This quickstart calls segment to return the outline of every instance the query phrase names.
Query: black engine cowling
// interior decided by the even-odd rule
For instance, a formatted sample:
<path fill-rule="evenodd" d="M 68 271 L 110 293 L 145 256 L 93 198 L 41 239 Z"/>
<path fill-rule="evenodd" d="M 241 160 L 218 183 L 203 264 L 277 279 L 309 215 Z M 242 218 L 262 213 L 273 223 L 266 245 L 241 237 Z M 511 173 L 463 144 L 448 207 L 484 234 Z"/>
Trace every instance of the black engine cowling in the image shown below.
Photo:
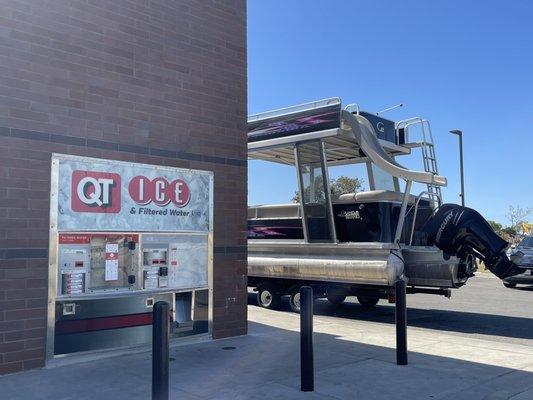
<path fill-rule="evenodd" d="M 505 253 L 508 243 L 496 234 L 484 218 L 475 210 L 454 204 L 443 204 L 437 211 L 426 223 L 423 229 L 428 236 L 428 243 L 436 246 L 444 252 L 451 255 L 455 255 L 463 259 L 470 255 L 480 258 L 492 273 L 502 279 L 511 276 L 522 273 L 524 270 L 518 267 L 509 259 Z"/>

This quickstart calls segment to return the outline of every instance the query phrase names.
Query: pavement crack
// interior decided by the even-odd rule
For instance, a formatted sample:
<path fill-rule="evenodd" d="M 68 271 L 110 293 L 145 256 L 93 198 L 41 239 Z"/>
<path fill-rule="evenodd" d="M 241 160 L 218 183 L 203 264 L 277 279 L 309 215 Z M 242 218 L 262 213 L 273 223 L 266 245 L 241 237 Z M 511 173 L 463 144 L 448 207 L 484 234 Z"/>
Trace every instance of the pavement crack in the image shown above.
<path fill-rule="evenodd" d="M 509 397 L 508 396 L 508 400 L 509 400 L 528 391 L 533 389 L 533 385 L 530 386 L 519 392 L 514 394 Z"/>

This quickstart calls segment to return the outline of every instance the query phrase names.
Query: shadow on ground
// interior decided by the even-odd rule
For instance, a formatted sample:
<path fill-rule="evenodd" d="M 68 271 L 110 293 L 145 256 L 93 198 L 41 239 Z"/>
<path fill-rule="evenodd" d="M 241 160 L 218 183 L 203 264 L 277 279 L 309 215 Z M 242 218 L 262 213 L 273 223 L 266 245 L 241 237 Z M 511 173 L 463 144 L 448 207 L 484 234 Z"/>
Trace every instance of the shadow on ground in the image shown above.
<path fill-rule="evenodd" d="M 529 291 L 533 292 L 533 285 L 528 285 L 530 286 L 518 286 L 512 289 L 514 290 Z"/>
<path fill-rule="evenodd" d="M 530 361 L 524 361 L 524 355 L 513 360 L 512 368 L 508 368 L 460 360 L 454 355 L 446 357 L 410 352 L 408 366 L 396 366 L 394 349 L 350 341 L 335 335 L 315 333 L 315 392 L 304 394 L 299 391 L 299 333 L 259 323 L 250 323 L 250 335 L 228 339 L 171 348 L 171 398 L 176 399 L 313 399 L 428 399 L 432 398 L 462 400 L 507 398 L 526 399 L 531 393 L 533 374 L 519 369 Z M 150 399 L 151 381 L 151 358 L 149 352 L 125 356 L 1 377 L 2 397 L 10 400 L 25 399 L 83 400 L 88 399 Z M 478 353 L 490 350 L 477 349 Z"/>
<path fill-rule="evenodd" d="M 524 339 L 533 339 L 533 319 L 528 318 L 478 313 L 433 309 L 408 308 L 408 326 L 444 331 L 497 336 Z M 395 310 L 394 305 L 388 305 L 384 299 L 373 309 L 365 309 L 355 302 L 345 302 L 337 306 L 332 305 L 326 300 L 315 300 L 315 315 L 329 316 L 347 319 L 394 324 L 395 320 Z M 248 293 L 248 304 L 257 306 L 256 293 Z M 280 311 L 292 312 L 288 304 L 288 299 L 284 297 Z"/>

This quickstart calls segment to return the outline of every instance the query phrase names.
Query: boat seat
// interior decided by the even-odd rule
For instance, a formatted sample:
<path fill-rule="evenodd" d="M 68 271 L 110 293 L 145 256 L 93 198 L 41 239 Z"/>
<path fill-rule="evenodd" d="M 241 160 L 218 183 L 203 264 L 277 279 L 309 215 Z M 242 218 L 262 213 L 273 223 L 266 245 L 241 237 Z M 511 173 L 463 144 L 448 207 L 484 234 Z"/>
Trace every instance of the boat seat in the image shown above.
<path fill-rule="evenodd" d="M 274 219 L 301 218 L 300 203 L 288 203 L 286 204 L 260 205 L 248 207 L 248 219 Z M 403 200 L 403 193 L 385 190 L 374 190 L 355 193 L 351 193 L 340 195 L 338 199 L 333 201 L 333 204 L 373 203 L 380 202 L 392 202 L 401 203 Z M 415 203 L 417 197 L 410 194 L 409 203 Z"/>
<path fill-rule="evenodd" d="M 248 218 L 251 219 L 264 218 L 262 219 L 283 218 L 301 218 L 300 203 L 289 203 L 287 204 L 261 205 L 248 207 Z"/>
<path fill-rule="evenodd" d="M 346 204 L 347 203 L 363 203 L 386 202 L 403 202 L 403 192 L 398 192 L 386 190 L 373 190 L 371 191 L 366 191 L 354 193 L 349 193 L 340 195 L 337 201 L 334 201 L 334 203 Z M 412 203 L 416 202 L 416 196 L 409 194 L 409 202 Z"/>

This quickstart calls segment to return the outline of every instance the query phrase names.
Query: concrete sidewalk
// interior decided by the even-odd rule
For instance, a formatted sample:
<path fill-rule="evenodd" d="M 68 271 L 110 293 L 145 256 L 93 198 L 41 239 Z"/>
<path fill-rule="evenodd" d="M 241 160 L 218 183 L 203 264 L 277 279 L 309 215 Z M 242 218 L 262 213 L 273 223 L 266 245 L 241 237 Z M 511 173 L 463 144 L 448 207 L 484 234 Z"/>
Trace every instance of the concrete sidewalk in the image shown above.
<path fill-rule="evenodd" d="M 299 388 L 299 316 L 293 313 L 266 310 L 249 306 L 250 334 L 242 337 L 180 346 L 171 349 L 171 399 L 449 399 L 503 399 L 524 400 L 533 398 L 533 346 L 485 340 L 420 328 L 409 328 L 409 366 L 396 366 L 394 348 L 395 332 L 393 324 L 320 316 L 315 316 L 315 360 L 316 376 L 314 393 L 300 393 Z M 77 399 L 149 399 L 151 391 L 151 355 L 147 352 L 27 372 L 0 378 L 0 399 Z"/>

